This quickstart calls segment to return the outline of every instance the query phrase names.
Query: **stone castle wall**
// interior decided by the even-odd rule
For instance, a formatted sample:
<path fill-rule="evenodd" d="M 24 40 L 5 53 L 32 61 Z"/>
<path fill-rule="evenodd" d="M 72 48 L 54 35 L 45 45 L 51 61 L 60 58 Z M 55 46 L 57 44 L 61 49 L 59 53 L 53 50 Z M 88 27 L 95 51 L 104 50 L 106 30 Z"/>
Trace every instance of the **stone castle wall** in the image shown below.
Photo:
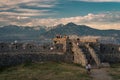
<path fill-rule="evenodd" d="M 102 54 L 99 54 L 100 57 L 103 62 L 117 63 L 119 62 L 120 64 L 120 45 L 110 44 L 100 44 L 100 53 Z"/>
<path fill-rule="evenodd" d="M 59 44 L 53 45 L 52 44 L 40 45 L 33 43 L 0 43 L 0 53 L 5 52 L 52 52 L 50 51 L 55 52 L 63 52 L 63 44 Z M 52 47 L 53 47 L 53 50 L 49 49 Z"/>
<path fill-rule="evenodd" d="M 9 66 L 20 64 L 24 63 L 33 62 L 38 62 L 51 61 L 60 62 L 64 62 L 64 59 L 65 55 L 52 54 L 48 54 L 38 53 L 39 54 L 35 53 L 30 53 L 28 54 L 24 53 L 20 54 L 16 53 L 17 54 L 0 54 L 0 67 Z"/>
<path fill-rule="evenodd" d="M 100 44 L 102 43 L 97 44 L 93 43 L 95 44 L 90 44 L 90 45 L 95 51 L 97 55 L 98 53 L 99 59 L 100 57 L 101 62 L 105 62 L 116 63 L 120 62 L 120 45 L 112 44 Z"/>
<path fill-rule="evenodd" d="M 86 58 L 84 52 L 80 49 L 78 48 L 77 41 L 75 42 L 70 39 L 66 38 L 62 38 L 62 41 L 59 37 L 59 39 L 55 39 L 55 41 L 59 41 L 55 44 L 50 44 L 40 45 L 33 43 L 0 43 L 0 66 L 9 66 L 23 63 L 28 62 L 37 62 L 48 61 L 65 62 L 81 64 L 81 65 L 85 66 L 86 62 L 87 64 Z M 95 51 L 94 54 L 97 54 L 100 59 L 101 62 L 120 62 L 120 45 L 105 44 L 95 43 L 86 43 Z M 85 43 L 82 43 L 79 45 L 83 44 L 87 44 Z M 52 50 L 51 48 L 52 46 Z"/>
<path fill-rule="evenodd" d="M 83 66 L 85 66 L 87 64 L 87 60 L 85 55 L 82 50 L 78 47 L 79 46 L 75 44 L 77 43 L 73 43 L 73 48 L 72 49 L 74 52 L 74 63 L 81 64 Z"/>
<path fill-rule="evenodd" d="M 9 43 L 0 43 L 0 67 L 4 66 L 8 66 L 15 65 L 27 62 L 36 62 L 49 61 L 64 62 L 65 62 L 65 58 L 66 56 L 64 52 L 63 51 L 63 44 L 47 45 L 39 45 L 32 43 L 11 43 L 13 44 Z M 52 51 L 51 48 L 51 47 L 53 47 Z"/>

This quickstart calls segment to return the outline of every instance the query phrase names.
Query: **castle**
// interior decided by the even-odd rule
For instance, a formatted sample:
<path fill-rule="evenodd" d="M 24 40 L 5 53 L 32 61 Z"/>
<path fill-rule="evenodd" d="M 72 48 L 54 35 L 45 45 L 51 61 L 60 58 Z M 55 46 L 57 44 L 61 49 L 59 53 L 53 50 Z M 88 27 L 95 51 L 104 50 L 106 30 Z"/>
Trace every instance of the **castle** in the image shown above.
<path fill-rule="evenodd" d="M 92 40 L 84 40 L 79 38 L 75 39 L 72 39 L 67 36 L 65 36 L 63 37 L 58 35 L 59 36 L 55 36 L 57 37 L 53 39 L 53 44 L 48 44 L 40 45 L 33 43 L 21 43 L 17 42 L 11 43 L 0 43 L 0 67 L 5 66 L 9 66 L 23 63 L 28 62 L 36 62 L 51 61 L 62 62 L 71 63 L 82 64 L 80 65 L 85 66 L 88 62 L 99 67 L 100 67 L 102 63 L 119 63 L 120 61 L 120 45 L 110 44 L 105 44 L 101 43 L 96 39 Z"/>

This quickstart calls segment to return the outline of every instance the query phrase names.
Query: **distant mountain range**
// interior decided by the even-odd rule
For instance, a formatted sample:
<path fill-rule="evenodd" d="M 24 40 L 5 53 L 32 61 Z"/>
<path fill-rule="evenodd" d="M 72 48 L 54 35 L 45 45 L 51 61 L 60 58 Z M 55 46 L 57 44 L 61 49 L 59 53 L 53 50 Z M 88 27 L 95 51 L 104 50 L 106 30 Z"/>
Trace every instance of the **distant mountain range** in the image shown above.
<path fill-rule="evenodd" d="M 12 25 L 1 27 L 0 28 L 0 40 L 4 41 L 8 40 L 12 40 L 10 41 L 15 40 L 39 40 L 43 38 L 52 38 L 56 36 L 56 34 L 67 35 L 71 35 L 86 36 L 90 35 L 93 36 L 106 36 L 118 38 L 120 37 L 120 30 L 101 30 L 90 28 L 89 26 L 83 25 L 77 25 L 73 23 L 69 23 L 65 25 L 63 25 L 61 24 L 56 26 L 51 29 L 48 29 L 45 27 L 38 26 L 37 28 L 40 28 L 36 30 L 34 27 L 25 27 Z"/>
<path fill-rule="evenodd" d="M 82 25 L 77 25 L 73 23 L 69 23 L 65 25 L 59 25 L 52 29 L 42 34 L 43 36 L 53 38 L 56 34 L 67 35 L 71 35 L 86 36 L 90 35 L 95 36 L 105 36 L 114 37 L 112 36 L 116 37 L 120 37 L 120 30 L 100 30 L 92 28 L 88 27 L 90 26 Z"/>
<path fill-rule="evenodd" d="M 8 41 L 21 40 L 35 40 L 40 38 L 40 34 L 43 33 L 47 32 L 46 31 L 46 29 L 42 27 L 39 27 L 41 28 L 37 30 L 31 27 L 26 27 L 11 25 L 7 26 L 5 26 L 0 28 L 0 40 L 4 41 Z"/>

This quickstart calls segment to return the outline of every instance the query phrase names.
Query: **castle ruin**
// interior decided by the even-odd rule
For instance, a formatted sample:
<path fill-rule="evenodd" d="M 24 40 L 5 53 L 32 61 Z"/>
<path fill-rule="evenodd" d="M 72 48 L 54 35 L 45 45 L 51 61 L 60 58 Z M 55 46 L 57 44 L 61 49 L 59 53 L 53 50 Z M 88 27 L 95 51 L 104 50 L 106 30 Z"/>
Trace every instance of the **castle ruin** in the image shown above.
<path fill-rule="evenodd" d="M 97 41 L 99 40 L 83 40 L 78 38 L 76 39 L 70 39 L 70 38 L 66 36 L 62 37 L 61 36 L 57 36 L 57 37 L 53 39 L 53 44 L 40 45 L 33 43 L 18 43 L 20 42 L 14 43 L 0 43 L 0 67 L 5 66 L 9 66 L 19 64 L 26 62 L 38 62 L 49 61 L 64 62 L 71 63 L 82 64 L 80 65 L 85 66 L 88 62 L 99 67 L 103 63 L 119 63 L 120 61 L 120 45 L 110 44 L 104 44 Z"/>

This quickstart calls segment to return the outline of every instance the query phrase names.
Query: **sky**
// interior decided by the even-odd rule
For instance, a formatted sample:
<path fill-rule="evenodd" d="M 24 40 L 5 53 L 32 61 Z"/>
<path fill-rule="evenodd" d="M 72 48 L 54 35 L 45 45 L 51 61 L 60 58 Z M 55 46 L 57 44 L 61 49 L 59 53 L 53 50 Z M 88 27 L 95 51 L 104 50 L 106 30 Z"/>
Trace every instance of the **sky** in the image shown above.
<path fill-rule="evenodd" d="M 82 25 L 87 25 L 93 28 L 100 29 L 115 29 L 120 30 L 120 0 L 0 0 L 0 26 L 12 25 L 27 26 L 33 27 L 38 26 L 45 26 L 49 27 L 58 25 L 59 24 L 66 24 L 70 22 L 77 23 L 75 24 Z"/>

